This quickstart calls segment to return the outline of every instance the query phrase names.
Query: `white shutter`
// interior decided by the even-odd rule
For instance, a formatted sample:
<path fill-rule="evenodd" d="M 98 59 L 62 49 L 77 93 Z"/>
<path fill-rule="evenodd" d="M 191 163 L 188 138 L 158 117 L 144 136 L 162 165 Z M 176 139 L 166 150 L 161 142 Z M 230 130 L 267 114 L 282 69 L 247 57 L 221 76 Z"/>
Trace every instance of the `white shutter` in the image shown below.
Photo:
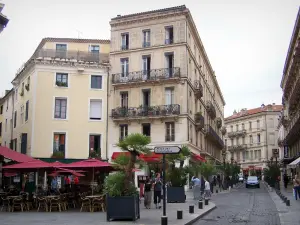
<path fill-rule="evenodd" d="M 91 100 L 90 103 L 90 119 L 100 120 L 102 116 L 102 101 L 100 100 Z"/>

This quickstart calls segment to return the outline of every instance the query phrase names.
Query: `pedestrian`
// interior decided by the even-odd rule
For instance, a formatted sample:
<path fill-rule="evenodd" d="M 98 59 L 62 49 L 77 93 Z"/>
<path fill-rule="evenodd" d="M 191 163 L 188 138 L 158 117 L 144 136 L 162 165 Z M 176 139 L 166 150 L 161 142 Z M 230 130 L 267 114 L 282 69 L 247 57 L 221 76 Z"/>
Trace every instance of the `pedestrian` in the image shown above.
<path fill-rule="evenodd" d="M 57 189 L 57 184 L 58 186 L 57 179 L 58 178 L 54 177 L 51 182 L 51 191 L 54 195 L 56 193 Z"/>
<path fill-rule="evenodd" d="M 152 182 L 151 182 L 150 178 L 147 178 L 144 186 L 144 205 L 146 209 L 150 209 L 151 207 L 152 192 L 151 190 L 152 186 Z"/>
<path fill-rule="evenodd" d="M 193 183 L 193 192 L 194 200 L 199 200 L 201 196 L 201 180 L 197 177 L 193 176 L 191 180 Z"/>
<path fill-rule="evenodd" d="M 156 208 L 161 208 L 160 202 L 161 204 L 161 195 L 162 185 L 162 181 L 160 177 L 160 173 L 157 173 L 154 184 L 154 203 L 156 207 Z"/>
<path fill-rule="evenodd" d="M 300 180 L 299 180 L 297 175 L 295 175 L 293 182 L 294 187 L 293 189 L 294 195 L 296 200 L 298 200 L 298 195 L 300 199 Z"/>
<path fill-rule="evenodd" d="M 209 199 L 211 197 L 211 193 L 210 184 L 207 179 L 205 179 L 205 183 L 204 196 L 205 199 Z"/>
<path fill-rule="evenodd" d="M 288 183 L 289 179 L 286 173 L 283 175 L 283 179 L 284 187 L 286 190 Z"/>

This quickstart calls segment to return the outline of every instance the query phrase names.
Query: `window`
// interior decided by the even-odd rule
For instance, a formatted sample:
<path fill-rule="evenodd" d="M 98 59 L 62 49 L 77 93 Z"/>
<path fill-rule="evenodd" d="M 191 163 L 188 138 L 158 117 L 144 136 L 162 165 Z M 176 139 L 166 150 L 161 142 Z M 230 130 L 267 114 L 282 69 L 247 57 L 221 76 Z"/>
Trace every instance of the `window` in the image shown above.
<path fill-rule="evenodd" d="M 252 135 L 249 136 L 250 140 L 250 144 L 254 143 L 253 142 L 253 138 Z"/>
<path fill-rule="evenodd" d="M 150 30 L 144 30 L 143 33 L 143 47 L 150 47 Z"/>
<path fill-rule="evenodd" d="M 90 45 L 89 48 L 89 52 L 94 53 L 99 53 L 100 51 L 100 46 L 98 45 Z"/>
<path fill-rule="evenodd" d="M 16 128 L 17 122 L 17 111 L 15 111 L 14 114 L 14 128 Z"/>
<path fill-rule="evenodd" d="M 20 108 L 20 114 L 21 124 L 24 124 L 24 108 L 23 104 Z"/>
<path fill-rule="evenodd" d="M 172 44 L 173 42 L 174 35 L 173 32 L 173 27 L 171 26 L 167 27 L 165 29 L 165 44 Z"/>
<path fill-rule="evenodd" d="M 57 119 L 66 119 L 67 107 L 67 99 L 65 98 L 57 98 L 59 97 L 55 98 L 55 103 L 54 118 Z"/>
<path fill-rule="evenodd" d="M 3 105 L 1 105 L 0 110 L 0 115 L 4 114 L 3 113 Z"/>
<path fill-rule="evenodd" d="M 7 130 L 7 118 L 5 121 L 5 133 Z"/>
<path fill-rule="evenodd" d="M 245 126 L 243 122 L 242 125 L 242 130 L 245 130 Z"/>
<path fill-rule="evenodd" d="M 143 79 L 145 80 L 150 79 L 151 63 L 151 57 L 149 56 L 144 56 L 142 57 L 143 63 L 143 76 L 144 74 Z"/>
<path fill-rule="evenodd" d="M 233 132 L 233 126 L 231 124 L 231 132 Z"/>
<path fill-rule="evenodd" d="M 129 62 L 128 58 L 124 58 L 122 59 L 121 60 L 121 77 L 128 77 L 129 69 Z"/>
<path fill-rule="evenodd" d="M 252 130 L 252 122 L 249 122 L 249 130 Z"/>
<path fill-rule="evenodd" d="M 165 73 L 166 78 L 170 78 L 175 76 L 179 76 L 176 73 L 176 72 L 174 68 L 174 53 L 172 52 L 167 52 L 169 53 L 165 53 L 165 59 L 166 67 L 165 65 L 166 70 L 165 72 L 166 74 Z"/>
<path fill-rule="evenodd" d="M 90 112 L 89 119 L 92 120 L 101 120 L 102 118 L 102 100 L 96 99 L 92 99 L 94 100 L 90 100 Z"/>
<path fill-rule="evenodd" d="M 65 58 L 66 56 L 67 49 L 67 45 L 65 44 L 56 44 L 56 50 L 55 57 L 58 58 Z"/>
<path fill-rule="evenodd" d="M 239 137 L 237 137 L 236 140 L 236 144 L 239 145 L 240 144 L 239 139 Z"/>
<path fill-rule="evenodd" d="M 166 105 L 170 105 L 174 104 L 174 89 L 172 88 L 165 88 L 165 103 Z"/>
<path fill-rule="evenodd" d="M 53 140 L 53 152 L 61 152 L 65 153 L 66 136 L 66 134 L 64 133 L 54 133 Z"/>
<path fill-rule="evenodd" d="M 9 105 L 9 98 L 7 101 L 6 107 L 6 111 L 8 111 Z"/>
<path fill-rule="evenodd" d="M 151 124 L 147 123 L 146 124 L 142 124 L 142 129 L 143 135 L 148 136 L 150 137 L 151 135 Z"/>
<path fill-rule="evenodd" d="M 94 89 L 102 89 L 102 76 L 98 75 L 92 75 L 91 78 L 91 88 Z"/>
<path fill-rule="evenodd" d="M 227 139 L 225 139 L 225 146 L 227 146 Z"/>
<path fill-rule="evenodd" d="M 128 134 L 128 125 L 126 124 L 122 124 L 124 125 L 120 125 L 120 140 L 123 140 Z"/>
<path fill-rule="evenodd" d="M 242 144 L 245 144 L 245 137 L 242 137 Z"/>
<path fill-rule="evenodd" d="M 257 143 L 260 143 L 261 141 L 261 139 L 260 134 L 257 134 Z"/>
<path fill-rule="evenodd" d="M 30 89 L 30 75 L 27 79 L 27 85 L 26 83 L 25 87 L 28 92 Z"/>
<path fill-rule="evenodd" d="M 257 129 L 260 129 L 260 122 L 261 121 L 257 120 Z"/>
<path fill-rule="evenodd" d="M 123 92 L 119 95 L 121 95 L 121 107 L 126 108 L 128 108 L 128 92 Z"/>
<path fill-rule="evenodd" d="M 2 135 L 2 123 L 0 123 L 0 138 Z"/>
<path fill-rule="evenodd" d="M 15 91 L 15 101 L 19 100 L 18 99 L 18 88 L 16 88 Z"/>
<path fill-rule="evenodd" d="M 99 134 L 95 135 L 97 134 L 92 134 L 94 135 L 90 135 L 89 138 L 89 148 L 90 152 L 93 151 L 94 151 L 99 154 L 101 154 L 101 135 Z"/>
<path fill-rule="evenodd" d="M 239 129 L 239 125 L 237 123 L 236 127 L 236 131 L 240 130 Z"/>
<path fill-rule="evenodd" d="M 143 90 L 142 90 L 143 106 L 146 108 L 144 109 L 148 109 L 149 106 L 150 108 L 151 102 L 151 90 L 149 89 L 145 89 Z"/>
<path fill-rule="evenodd" d="M 174 122 L 166 122 L 165 124 L 166 134 L 165 141 L 175 141 L 175 126 Z"/>
<path fill-rule="evenodd" d="M 68 74 L 64 73 L 56 73 L 56 85 L 60 87 L 68 87 Z"/>
<path fill-rule="evenodd" d="M 121 34 L 121 50 L 128 50 L 129 48 L 129 33 L 123 33 L 125 34 Z"/>
<path fill-rule="evenodd" d="M 26 103 L 25 116 L 25 121 L 29 120 L 28 119 L 29 113 L 29 99 Z"/>

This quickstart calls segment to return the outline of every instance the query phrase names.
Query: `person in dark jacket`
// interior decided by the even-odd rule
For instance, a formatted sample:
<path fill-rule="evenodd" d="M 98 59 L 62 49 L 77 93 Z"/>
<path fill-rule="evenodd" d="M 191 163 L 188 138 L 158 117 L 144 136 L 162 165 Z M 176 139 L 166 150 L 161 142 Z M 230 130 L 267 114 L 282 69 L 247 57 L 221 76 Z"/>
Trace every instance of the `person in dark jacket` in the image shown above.
<path fill-rule="evenodd" d="M 163 185 L 162 181 L 160 177 L 160 173 L 157 173 L 157 175 L 154 182 L 154 203 L 156 206 L 156 208 L 161 208 L 161 204 L 160 206 L 161 201 L 162 185 Z"/>
<path fill-rule="evenodd" d="M 286 173 L 283 175 L 283 179 L 284 187 L 286 190 L 289 180 L 289 179 Z"/>
<path fill-rule="evenodd" d="M 147 178 L 147 179 L 144 186 L 144 205 L 146 209 L 150 209 L 151 207 L 152 189 L 151 191 L 152 187 L 152 183 L 150 179 L 151 178 Z"/>

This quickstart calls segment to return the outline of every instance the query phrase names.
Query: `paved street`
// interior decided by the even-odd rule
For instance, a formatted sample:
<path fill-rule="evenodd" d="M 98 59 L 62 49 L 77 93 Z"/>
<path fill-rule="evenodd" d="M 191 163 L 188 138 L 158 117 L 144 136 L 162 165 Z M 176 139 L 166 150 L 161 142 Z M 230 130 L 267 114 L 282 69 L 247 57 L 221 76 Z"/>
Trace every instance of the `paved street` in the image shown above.
<path fill-rule="evenodd" d="M 263 186 L 259 189 L 246 189 L 243 184 L 238 187 L 227 194 L 220 194 L 213 197 L 213 201 L 217 204 L 217 208 L 210 213 L 205 216 L 196 223 L 196 225 L 226 225 L 230 224 L 239 225 L 280 225 L 280 221 L 278 213 L 276 207 L 269 194 Z"/>

